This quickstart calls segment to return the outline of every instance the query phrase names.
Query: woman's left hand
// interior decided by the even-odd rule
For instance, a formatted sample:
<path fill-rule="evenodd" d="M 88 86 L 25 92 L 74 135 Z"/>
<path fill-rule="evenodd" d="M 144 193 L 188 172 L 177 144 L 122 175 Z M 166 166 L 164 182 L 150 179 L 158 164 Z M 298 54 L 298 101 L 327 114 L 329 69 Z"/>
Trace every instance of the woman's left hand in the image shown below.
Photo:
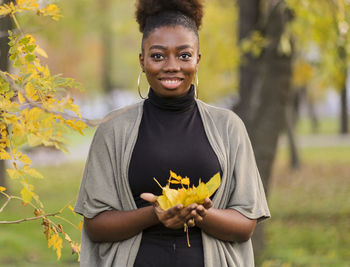
<path fill-rule="evenodd" d="M 195 226 L 196 224 L 200 224 L 200 222 L 202 222 L 204 217 L 207 215 L 207 210 L 211 208 L 213 206 L 212 201 L 208 198 L 206 198 L 203 204 L 198 205 L 196 209 L 191 212 L 192 218 L 194 219 L 189 219 L 191 220 L 187 221 L 187 225 L 191 227 Z"/>
<path fill-rule="evenodd" d="M 207 210 L 211 208 L 212 206 L 212 201 L 208 198 L 206 198 L 203 204 L 197 205 L 197 207 L 191 211 L 191 212 L 190 216 L 185 216 L 191 218 L 186 221 L 186 222 L 189 227 L 193 227 L 198 223 L 202 222 L 207 213 Z M 154 195 L 150 193 L 143 193 L 140 197 L 149 202 L 154 206 L 157 201 L 157 197 Z"/>

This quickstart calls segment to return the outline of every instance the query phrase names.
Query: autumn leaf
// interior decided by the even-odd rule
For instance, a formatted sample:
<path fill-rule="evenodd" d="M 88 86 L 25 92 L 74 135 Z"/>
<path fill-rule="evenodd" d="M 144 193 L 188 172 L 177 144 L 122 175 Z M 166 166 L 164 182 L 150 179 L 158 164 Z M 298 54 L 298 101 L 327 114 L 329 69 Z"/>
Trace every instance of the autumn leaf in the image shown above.
<path fill-rule="evenodd" d="M 28 155 L 22 154 L 19 158 L 20 161 L 25 164 L 32 164 L 32 163 L 31 159 L 27 156 Z"/>
<path fill-rule="evenodd" d="M 80 221 L 78 225 L 79 230 L 82 231 L 83 223 L 83 221 Z"/>
<path fill-rule="evenodd" d="M 11 160 L 11 157 L 9 153 L 2 149 L 0 151 L 0 160 Z"/>
<path fill-rule="evenodd" d="M 55 233 L 50 236 L 48 240 L 48 245 L 49 249 L 51 247 L 55 250 L 57 255 L 57 259 L 60 259 L 61 257 L 62 242 L 62 238 L 60 237 L 58 233 Z"/>
<path fill-rule="evenodd" d="M 189 187 L 190 181 L 189 177 L 183 178 L 170 170 L 170 177 L 166 186 L 162 187 L 156 179 L 155 180 L 162 189 L 162 195 L 157 198 L 157 200 L 161 208 L 165 210 L 181 203 L 185 207 L 186 207 L 194 203 L 203 204 L 205 199 L 210 197 L 218 188 L 221 182 L 220 174 L 218 173 L 213 176 L 206 184 L 200 181 L 197 187 L 193 186 L 187 188 L 183 187 L 179 189 L 174 189 L 170 188 L 170 184 L 174 184 L 171 179 L 175 179 L 176 183 L 187 184 Z M 185 182 L 182 181 L 185 180 Z"/>
<path fill-rule="evenodd" d="M 6 190 L 6 188 L 2 186 L 0 186 L 0 192 L 2 192 Z"/>
<path fill-rule="evenodd" d="M 23 187 L 20 193 L 21 193 L 22 198 L 25 203 L 30 203 L 33 197 L 34 193 L 26 188 L 27 187 Z"/>
<path fill-rule="evenodd" d="M 20 178 L 22 174 L 19 170 L 15 169 L 7 169 L 7 171 L 11 179 L 15 179 Z"/>

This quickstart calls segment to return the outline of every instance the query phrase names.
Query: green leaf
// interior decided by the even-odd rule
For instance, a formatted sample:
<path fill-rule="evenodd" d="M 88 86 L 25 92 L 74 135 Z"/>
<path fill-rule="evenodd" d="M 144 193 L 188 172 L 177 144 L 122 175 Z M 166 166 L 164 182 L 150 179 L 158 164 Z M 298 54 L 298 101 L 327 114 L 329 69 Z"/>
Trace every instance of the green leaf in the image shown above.
<path fill-rule="evenodd" d="M 19 40 L 19 44 L 24 46 L 25 45 L 29 43 L 30 39 L 29 37 L 23 37 L 23 38 Z"/>
<path fill-rule="evenodd" d="M 25 56 L 25 60 L 28 62 L 33 62 L 35 60 L 36 56 L 32 54 L 29 54 Z"/>
<path fill-rule="evenodd" d="M 36 45 L 26 45 L 24 50 L 26 53 L 30 53 L 34 52 L 34 51 L 36 47 Z"/>

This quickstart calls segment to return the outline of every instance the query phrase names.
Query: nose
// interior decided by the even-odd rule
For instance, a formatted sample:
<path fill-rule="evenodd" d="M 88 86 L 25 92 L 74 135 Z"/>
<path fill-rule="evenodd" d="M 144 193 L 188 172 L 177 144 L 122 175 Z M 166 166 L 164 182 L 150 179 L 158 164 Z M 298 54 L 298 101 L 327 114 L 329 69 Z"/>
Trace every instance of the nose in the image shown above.
<path fill-rule="evenodd" d="M 180 65 L 176 56 L 169 56 L 167 60 L 165 62 L 165 66 L 164 64 L 163 70 L 166 72 L 173 72 L 180 71 Z"/>

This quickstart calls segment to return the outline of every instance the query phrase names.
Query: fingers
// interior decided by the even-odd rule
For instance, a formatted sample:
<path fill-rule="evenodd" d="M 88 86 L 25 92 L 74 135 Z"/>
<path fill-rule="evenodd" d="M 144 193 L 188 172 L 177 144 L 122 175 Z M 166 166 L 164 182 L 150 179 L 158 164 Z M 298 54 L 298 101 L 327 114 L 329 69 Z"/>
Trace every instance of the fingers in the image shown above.
<path fill-rule="evenodd" d="M 208 209 L 212 207 L 213 205 L 212 201 L 208 198 L 207 197 L 204 201 L 203 206 L 205 209 Z"/>
<path fill-rule="evenodd" d="M 179 204 L 165 211 L 165 215 L 164 215 L 166 219 L 172 218 L 173 217 L 178 216 L 178 214 L 182 211 L 183 207 L 181 204 Z"/>
<path fill-rule="evenodd" d="M 195 225 L 195 221 L 192 217 L 191 219 L 187 221 L 187 226 L 190 227 L 194 227 Z"/>
<path fill-rule="evenodd" d="M 154 206 L 156 214 L 160 222 L 162 222 L 166 227 L 174 229 L 178 229 L 182 227 L 185 222 L 189 227 L 195 227 L 196 223 L 201 222 L 206 215 L 207 210 L 213 206 L 212 201 L 208 198 L 206 198 L 203 204 L 199 205 L 195 203 L 188 206 L 184 208 L 182 204 L 179 204 L 164 211 L 159 205 L 157 201 L 157 196 L 151 193 L 141 193 L 140 197 Z"/>
<path fill-rule="evenodd" d="M 153 195 L 155 194 L 149 193 L 143 193 L 139 196 L 143 199 L 148 202 L 152 203 L 152 204 L 156 203 L 157 199 L 157 196 Z"/>

